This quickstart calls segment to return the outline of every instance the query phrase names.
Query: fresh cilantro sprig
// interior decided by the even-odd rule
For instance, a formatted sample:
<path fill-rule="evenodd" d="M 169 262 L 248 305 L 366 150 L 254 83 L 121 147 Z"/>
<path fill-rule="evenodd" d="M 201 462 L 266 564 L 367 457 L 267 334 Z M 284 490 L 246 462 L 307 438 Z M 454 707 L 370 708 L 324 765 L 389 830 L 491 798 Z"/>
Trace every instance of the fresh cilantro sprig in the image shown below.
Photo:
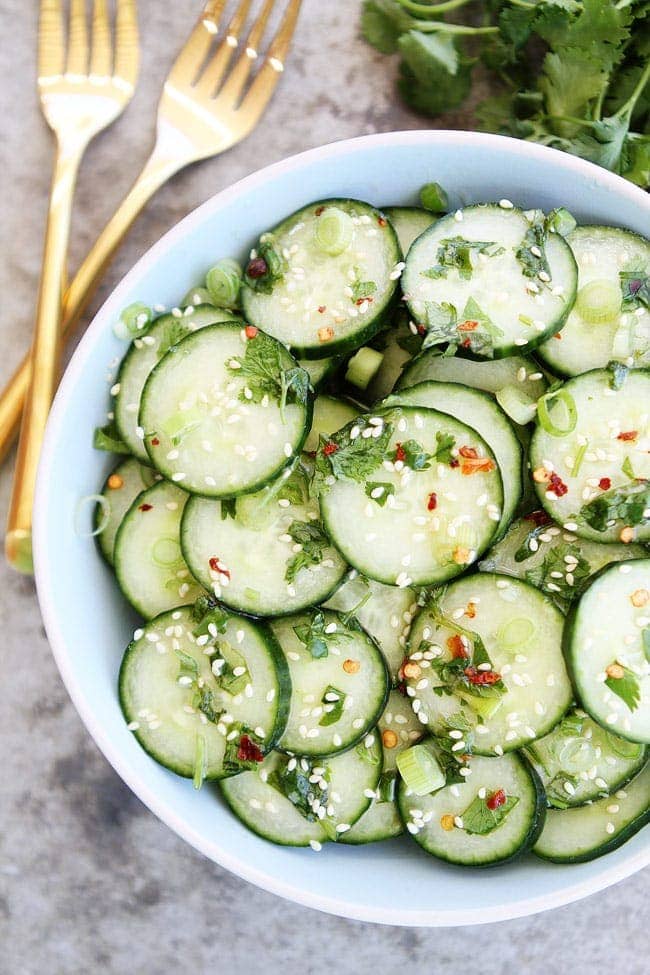
<path fill-rule="evenodd" d="M 330 544 L 322 525 L 317 521 L 305 522 L 294 520 L 287 529 L 287 533 L 295 543 L 302 546 L 301 550 L 292 556 L 288 562 L 285 574 L 285 580 L 289 583 L 294 582 L 301 569 L 320 564 L 323 558 L 325 548 Z"/>
<path fill-rule="evenodd" d="M 608 670 L 612 671 L 617 668 L 616 676 L 612 675 L 607 677 L 605 681 L 606 686 L 626 704 L 630 711 L 636 710 L 640 702 L 641 693 L 639 681 L 637 675 L 633 671 L 617 662 Z"/>
<path fill-rule="evenodd" d="M 386 418 L 381 427 L 372 426 L 367 418 L 360 417 L 328 438 L 320 437 L 315 459 L 313 484 L 317 494 L 326 489 L 330 483 L 329 479 L 363 482 L 381 466 L 384 460 L 392 434 L 392 425 Z M 376 435 L 362 436 L 368 429 L 381 431 Z"/>
<path fill-rule="evenodd" d="M 634 310 L 642 305 L 650 309 L 650 276 L 646 271 L 640 270 L 624 271 L 619 272 L 622 295 L 622 304 L 624 310 Z"/>
<path fill-rule="evenodd" d="M 435 279 L 447 277 L 449 270 L 456 269 L 461 280 L 470 280 L 474 269 L 473 256 L 483 254 L 489 257 L 496 256 L 504 252 L 504 248 L 495 242 L 468 240 L 460 236 L 441 240 L 437 252 L 437 264 L 420 273 L 424 276 Z"/>
<path fill-rule="evenodd" d="M 536 566 L 525 571 L 525 578 L 527 582 L 549 595 L 573 599 L 582 593 L 592 572 L 590 564 L 583 556 L 578 545 L 562 543 L 550 548 L 542 561 Z M 573 559 L 570 568 L 566 561 L 567 556 Z M 573 582 L 566 581 L 567 572 L 572 577 Z"/>
<path fill-rule="evenodd" d="M 316 802 L 323 807 L 327 807 L 329 799 L 329 786 L 330 774 L 327 768 L 316 777 L 313 773 L 314 766 L 322 766 L 322 759 L 317 759 L 312 762 L 305 757 L 298 760 L 282 757 L 280 764 L 268 775 L 268 784 L 286 797 L 303 817 L 310 822 L 316 821 L 318 817 L 313 807 Z"/>
<path fill-rule="evenodd" d="M 266 396 L 278 402 L 282 409 L 288 403 L 306 403 L 309 395 L 310 383 L 308 372 L 297 365 L 286 369 L 283 364 L 283 349 L 277 341 L 264 333 L 257 331 L 252 337 L 247 339 L 243 357 L 234 357 L 228 364 L 229 371 L 244 381 L 245 385 L 240 394 L 240 400 L 258 403 Z"/>
<path fill-rule="evenodd" d="M 607 530 L 611 523 L 629 526 L 646 525 L 649 520 L 646 513 L 650 507 L 650 481 L 642 480 L 637 480 L 629 484 L 608 490 L 596 498 L 582 506 L 580 513 L 581 518 L 593 529 L 601 532 Z"/>
<path fill-rule="evenodd" d="M 500 826 L 511 811 L 519 803 L 519 797 L 507 795 L 504 802 L 494 808 L 490 808 L 487 800 L 477 795 L 462 814 L 463 829 L 468 833 L 474 835 L 486 835 L 492 832 Z"/>
<path fill-rule="evenodd" d="M 325 632 L 330 628 L 323 613 L 319 610 L 314 610 L 311 615 L 309 622 L 292 627 L 299 641 L 307 648 L 313 659 L 320 659 L 329 656 L 329 644 L 336 643 L 341 639 L 350 639 L 352 634 L 346 633 L 339 625 L 331 632 Z"/>

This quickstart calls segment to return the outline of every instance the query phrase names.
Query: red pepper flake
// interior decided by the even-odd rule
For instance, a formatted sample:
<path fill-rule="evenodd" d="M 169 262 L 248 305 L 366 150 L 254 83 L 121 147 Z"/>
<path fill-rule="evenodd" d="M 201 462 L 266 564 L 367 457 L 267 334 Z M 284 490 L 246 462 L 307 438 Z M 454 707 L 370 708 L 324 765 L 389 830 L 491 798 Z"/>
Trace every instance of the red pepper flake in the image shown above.
<path fill-rule="evenodd" d="M 329 456 L 337 452 L 339 448 L 337 444 L 331 441 L 324 444 L 322 450 L 323 456 Z"/>
<path fill-rule="evenodd" d="M 423 336 L 425 335 L 427 330 L 425 326 L 419 323 L 416 327 L 419 335 Z"/>
<path fill-rule="evenodd" d="M 599 481 L 598 485 L 601 490 L 606 491 L 611 488 L 611 479 L 607 477 L 602 477 Z"/>
<path fill-rule="evenodd" d="M 568 494 L 568 488 L 567 486 L 556 472 L 552 472 L 549 481 L 547 490 L 551 493 L 555 494 L 558 498 Z"/>
<path fill-rule="evenodd" d="M 374 300 L 372 296 L 366 296 L 360 298 L 356 300 L 355 305 L 359 306 L 365 302 L 370 303 Z"/>
<path fill-rule="evenodd" d="M 461 446 L 459 449 L 459 455 L 464 458 L 478 458 L 478 453 L 476 449 L 469 446 Z"/>
<path fill-rule="evenodd" d="M 252 761 L 260 763 L 264 761 L 264 755 L 257 745 L 246 735 L 242 735 L 240 739 L 237 755 L 237 759 L 242 762 L 248 762 Z"/>
<path fill-rule="evenodd" d="M 463 332 L 471 332 L 477 329 L 480 324 L 478 320 L 466 320 L 457 324 L 457 330 Z"/>
<path fill-rule="evenodd" d="M 473 601 L 469 601 L 466 608 L 465 612 L 465 616 L 471 619 L 475 618 L 476 614 L 476 605 Z"/>
<path fill-rule="evenodd" d="M 621 441 L 628 442 L 637 440 L 638 434 L 638 430 L 632 430 L 630 431 L 622 432 L 618 434 L 617 439 Z"/>
<path fill-rule="evenodd" d="M 396 443 L 394 460 L 395 462 L 399 461 L 404 462 L 406 459 L 406 454 L 402 445 L 401 442 Z"/>
<path fill-rule="evenodd" d="M 562 339 L 562 336 L 560 332 L 556 332 L 558 333 L 555 333 L 554 338 L 560 340 Z"/>
<path fill-rule="evenodd" d="M 383 228 L 387 225 L 387 221 L 383 216 L 379 216 L 377 219 L 378 225 Z"/>
<path fill-rule="evenodd" d="M 461 347 L 466 348 L 471 348 L 471 341 L 469 337 L 464 339 L 461 343 Z"/>
<path fill-rule="evenodd" d="M 437 495 L 435 492 L 431 492 L 428 496 L 427 503 L 427 511 L 434 511 L 437 507 Z"/>
<path fill-rule="evenodd" d="M 542 527 L 552 523 L 552 520 L 544 510 L 538 509 L 526 515 L 524 520 L 532 521 L 536 527 Z"/>
<path fill-rule="evenodd" d="M 313 459 L 317 456 L 317 452 L 316 450 L 313 450 L 309 451 L 305 451 L 308 457 L 312 458 Z"/>
<path fill-rule="evenodd" d="M 457 468 L 461 465 L 458 459 L 454 457 L 453 456 L 449 463 L 450 468 Z"/>
<path fill-rule="evenodd" d="M 158 446 L 160 445 L 160 441 L 159 438 L 155 437 L 151 439 L 151 445 L 154 446 Z"/>
<path fill-rule="evenodd" d="M 229 579 L 231 578 L 231 574 L 229 570 L 221 566 L 220 562 L 218 557 L 213 557 L 209 559 L 209 566 L 211 570 L 220 574 L 224 576 Z"/>
<path fill-rule="evenodd" d="M 317 207 L 315 211 L 314 211 L 316 216 L 319 216 L 324 212 L 325 206 L 321 206 Z"/>
<path fill-rule="evenodd" d="M 460 447 L 459 454 L 461 458 L 461 473 L 466 476 L 482 472 L 490 472 L 495 469 L 495 463 L 490 457 L 480 457 L 476 449 L 466 445 Z"/>
<path fill-rule="evenodd" d="M 321 315 L 322 314 L 326 311 L 326 306 L 322 305 L 318 307 L 318 311 Z"/>
<path fill-rule="evenodd" d="M 493 671 L 489 670 L 480 671 L 473 667 L 468 667 L 464 669 L 464 673 L 471 685 L 485 685 L 489 686 L 495 684 L 501 680 L 501 675 Z"/>
<path fill-rule="evenodd" d="M 257 279 L 266 275 L 269 269 L 266 261 L 261 256 L 250 260 L 247 266 L 246 271 L 247 276 L 252 279 Z"/>
<path fill-rule="evenodd" d="M 153 506 L 151 504 L 147 503 L 142 503 L 138 508 L 138 510 L 145 512 L 152 510 Z"/>
<path fill-rule="evenodd" d="M 257 327 L 252 325 L 246 325 L 244 330 L 246 338 L 250 340 L 256 337 L 259 331 Z"/>
<path fill-rule="evenodd" d="M 447 639 L 446 644 L 448 649 L 451 653 L 453 659 L 467 659 L 469 656 L 467 649 L 460 635 L 456 634 Z"/>
<path fill-rule="evenodd" d="M 504 789 L 499 789 L 487 796 L 486 803 L 487 808 L 493 811 L 505 804 L 507 798 Z"/>

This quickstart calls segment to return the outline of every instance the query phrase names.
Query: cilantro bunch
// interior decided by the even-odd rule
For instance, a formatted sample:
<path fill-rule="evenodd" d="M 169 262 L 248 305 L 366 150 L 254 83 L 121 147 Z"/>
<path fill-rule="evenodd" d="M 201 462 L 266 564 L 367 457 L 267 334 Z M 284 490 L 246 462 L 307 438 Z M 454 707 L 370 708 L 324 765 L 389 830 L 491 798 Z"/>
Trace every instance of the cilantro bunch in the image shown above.
<path fill-rule="evenodd" d="M 474 79 L 487 74 L 495 86 L 495 94 L 476 107 L 477 127 L 559 148 L 603 166 L 646 188 L 650 183 L 650 0 L 443 0 L 363 0 L 361 27 L 364 38 L 382 53 L 400 55 L 398 90 L 405 102 L 418 112 L 435 117 L 460 106 L 469 96 Z"/>

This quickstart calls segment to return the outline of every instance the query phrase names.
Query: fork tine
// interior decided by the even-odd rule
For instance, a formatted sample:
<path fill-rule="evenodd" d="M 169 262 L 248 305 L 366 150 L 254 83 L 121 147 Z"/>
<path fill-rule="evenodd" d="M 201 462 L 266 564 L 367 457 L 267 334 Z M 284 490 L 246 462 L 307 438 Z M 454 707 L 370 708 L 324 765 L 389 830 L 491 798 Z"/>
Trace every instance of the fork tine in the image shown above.
<path fill-rule="evenodd" d="M 116 15 L 115 75 L 119 77 L 131 88 L 135 87 L 139 68 L 139 46 L 137 12 L 135 0 L 118 0 Z"/>
<path fill-rule="evenodd" d="M 112 52 L 111 35 L 106 0 L 93 0 L 92 35 L 90 74 L 97 77 L 105 77 L 110 75 L 112 66 Z"/>
<path fill-rule="evenodd" d="M 73 75 L 86 75 L 88 62 L 88 40 L 86 20 L 85 0 L 70 0 L 68 47 L 66 73 Z"/>
<path fill-rule="evenodd" d="M 168 76 L 168 81 L 174 84 L 191 84 L 198 73 L 208 53 L 214 37 L 218 34 L 221 16 L 228 0 L 208 0 L 191 34 L 179 53 L 175 62 Z"/>
<path fill-rule="evenodd" d="M 39 78 L 62 75 L 64 66 L 64 34 L 61 5 L 60 0 L 41 0 L 38 40 L 39 44 L 38 59 L 38 72 Z"/>
<path fill-rule="evenodd" d="M 226 29 L 226 34 L 224 39 L 201 75 L 196 81 L 195 88 L 198 93 L 207 96 L 212 95 L 222 79 L 239 42 L 240 35 L 244 27 L 252 0 L 241 0 Z"/>
<path fill-rule="evenodd" d="M 223 87 L 219 93 L 218 101 L 225 106 L 234 107 L 250 74 L 253 62 L 258 58 L 258 49 L 271 13 L 275 4 L 275 0 L 265 0 L 265 3 L 256 21 L 253 25 L 247 39 L 245 52 L 240 55 Z"/>
<path fill-rule="evenodd" d="M 250 115 L 252 125 L 256 122 L 270 100 L 277 84 L 280 76 L 284 69 L 284 62 L 292 40 L 301 6 L 303 0 L 289 0 L 285 13 L 269 48 L 264 62 L 239 107 Z"/>

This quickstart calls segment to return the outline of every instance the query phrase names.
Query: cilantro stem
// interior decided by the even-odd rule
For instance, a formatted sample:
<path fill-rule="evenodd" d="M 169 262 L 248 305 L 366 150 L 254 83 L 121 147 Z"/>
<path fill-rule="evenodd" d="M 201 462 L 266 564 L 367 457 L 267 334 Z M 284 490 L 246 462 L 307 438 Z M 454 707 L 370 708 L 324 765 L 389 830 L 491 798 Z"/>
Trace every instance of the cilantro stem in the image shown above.
<path fill-rule="evenodd" d="M 628 99 L 617 111 L 614 116 L 616 118 L 625 117 L 626 115 L 630 117 L 634 109 L 636 103 L 650 79 L 650 61 L 649 61 L 634 90 Z"/>
<path fill-rule="evenodd" d="M 415 0 L 398 0 L 398 3 L 405 9 L 415 14 L 427 17 L 453 10 L 466 5 L 472 0 L 445 0 L 445 2 L 434 4 L 430 4 L 420 3 Z"/>
<path fill-rule="evenodd" d="M 449 24 L 442 21 L 434 22 L 416 22 L 417 29 L 423 33 L 444 33 L 460 35 L 469 35 L 473 36 L 477 35 L 494 34 L 500 33 L 500 28 L 496 26 L 474 27 L 463 25 Z"/>

